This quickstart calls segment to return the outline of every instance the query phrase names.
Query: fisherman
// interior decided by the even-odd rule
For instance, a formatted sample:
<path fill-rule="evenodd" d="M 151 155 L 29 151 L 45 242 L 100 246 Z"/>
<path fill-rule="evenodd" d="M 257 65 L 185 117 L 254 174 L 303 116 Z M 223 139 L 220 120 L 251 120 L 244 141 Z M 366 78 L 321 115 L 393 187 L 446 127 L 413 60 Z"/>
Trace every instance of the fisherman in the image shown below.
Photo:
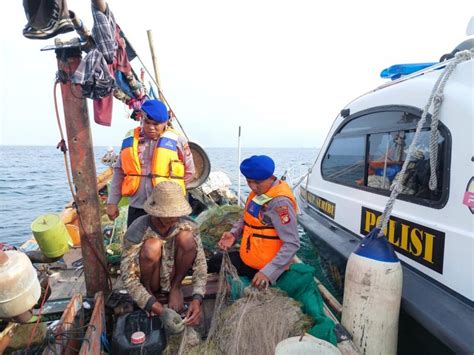
<path fill-rule="evenodd" d="M 241 173 L 246 177 L 247 183 L 251 191 L 247 199 L 243 216 L 233 227 L 229 232 L 224 232 L 217 245 L 223 250 L 228 250 L 240 238 L 240 252 L 232 251 L 228 255 L 240 275 L 249 277 L 252 281 L 252 285 L 260 289 L 268 288 L 269 284 L 274 284 L 283 272 L 288 269 L 300 246 L 296 215 L 297 204 L 291 189 L 286 182 L 279 179 L 273 175 L 275 167 L 274 161 L 269 156 L 262 155 L 250 157 L 241 162 L 240 169 Z M 221 254 L 209 262 L 210 271 L 216 272 L 220 265 Z"/>
<path fill-rule="evenodd" d="M 155 186 L 151 195 L 144 204 L 144 209 L 148 215 L 137 218 L 127 231 L 124 237 L 121 265 L 122 280 L 125 287 L 138 306 L 146 311 L 160 316 L 168 330 L 173 333 L 177 333 L 184 329 L 184 324 L 192 326 L 199 323 L 201 311 L 201 306 L 207 282 L 207 268 L 205 256 L 198 230 L 196 225 L 191 218 L 187 217 L 191 212 L 191 207 L 182 193 L 182 187 L 173 181 L 164 181 Z M 183 294 L 181 288 L 181 282 L 190 269 L 192 269 L 193 297 L 183 322 L 178 312 L 184 311 Z M 168 293 L 168 308 L 164 307 L 153 295 L 157 292 Z"/>
<path fill-rule="evenodd" d="M 151 194 L 154 186 L 162 181 L 172 180 L 179 184 L 182 189 L 181 193 L 186 194 L 186 184 L 192 180 L 195 169 L 192 154 L 185 137 L 177 133 L 169 124 L 169 114 L 166 107 L 160 100 L 148 100 L 141 106 L 142 125 L 128 132 L 122 143 L 120 156 L 114 166 L 114 171 L 105 212 L 112 221 L 119 215 L 118 203 L 122 196 L 130 196 L 127 225 L 130 226 L 135 219 L 145 214 L 143 207 L 146 200 Z"/>

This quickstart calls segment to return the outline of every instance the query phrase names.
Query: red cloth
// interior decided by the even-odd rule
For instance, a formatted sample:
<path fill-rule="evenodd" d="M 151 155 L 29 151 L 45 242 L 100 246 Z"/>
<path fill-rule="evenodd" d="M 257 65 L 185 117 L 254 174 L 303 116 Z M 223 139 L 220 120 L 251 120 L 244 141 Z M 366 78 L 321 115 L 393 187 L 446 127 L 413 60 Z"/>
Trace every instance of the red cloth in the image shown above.
<path fill-rule="evenodd" d="M 125 47 L 125 41 L 120 35 L 121 29 L 117 23 L 115 34 L 115 40 L 118 45 L 118 47 L 115 54 L 114 63 L 115 66 L 114 69 L 118 70 L 125 74 L 129 74 L 132 70 L 128 57 Z"/>
<path fill-rule="evenodd" d="M 113 95 L 111 95 L 99 100 L 94 100 L 93 103 L 94 117 L 94 121 L 98 124 L 105 126 L 111 126 L 112 118 Z"/>
<path fill-rule="evenodd" d="M 115 53 L 114 60 L 112 64 L 108 65 L 109 73 L 113 77 L 116 69 L 126 74 L 130 73 L 132 69 L 130 64 L 128 58 L 125 48 L 125 43 L 124 39 L 120 35 L 121 30 L 117 23 L 115 31 L 115 39 L 118 45 L 118 47 Z M 112 92 L 110 95 L 102 99 L 93 101 L 94 121 L 98 124 L 106 126 L 111 126 L 112 119 L 113 97 Z"/>

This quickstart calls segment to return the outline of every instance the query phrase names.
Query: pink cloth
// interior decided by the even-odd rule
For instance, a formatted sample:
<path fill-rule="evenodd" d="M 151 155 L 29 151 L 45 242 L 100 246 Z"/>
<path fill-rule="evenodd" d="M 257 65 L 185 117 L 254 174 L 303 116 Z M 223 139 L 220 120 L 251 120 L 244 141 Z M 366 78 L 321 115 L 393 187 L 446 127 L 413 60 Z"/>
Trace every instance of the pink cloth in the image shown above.
<path fill-rule="evenodd" d="M 120 35 L 121 30 L 117 23 L 115 30 L 115 40 L 118 45 L 112 64 L 108 65 L 110 75 L 114 76 L 115 70 L 119 70 L 125 74 L 129 74 L 132 70 L 125 48 L 125 41 Z M 110 95 L 100 100 L 94 100 L 93 104 L 94 116 L 94 121 L 98 124 L 106 126 L 111 126 L 112 120 L 113 98 L 112 92 Z M 134 106 L 137 105 L 141 107 L 141 100 L 134 101 Z"/>

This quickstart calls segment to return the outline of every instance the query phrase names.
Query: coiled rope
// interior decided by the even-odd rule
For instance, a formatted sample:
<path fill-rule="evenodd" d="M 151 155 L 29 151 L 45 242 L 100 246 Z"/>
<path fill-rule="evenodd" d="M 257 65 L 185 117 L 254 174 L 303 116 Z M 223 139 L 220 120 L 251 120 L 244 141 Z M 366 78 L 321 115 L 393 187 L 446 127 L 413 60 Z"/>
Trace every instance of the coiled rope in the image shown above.
<path fill-rule="evenodd" d="M 474 51 L 470 50 L 466 50 L 456 54 L 454 59 L 448 63 L 445 70 L 441 73 L 434 86 L 417 126 L 414 137 L 409 147 L 408 152 L 400 172 L 391 187 L 391 194 L 386 206 L 377 226 L 380 230 L 378 237 L 383 236 L 396 200 L 398 196 L 403 189 L 403 183 L 405 179 L 405 173 L 416 146 L 417 141 L 424 125 L 426 121 L 429 110 L 433 105 L 433 114 L 431 120 L 431 131 L 429 144 L 430 154 L 430 174 L 429 187 L 432 191 L 436 189 L 438 185 L 436 173 L 439 165 L 438 152 L 438 146 L 439 134 L 438 129 L 440 109 L 443 101 L 444 96 L 443 92 L 447 82 L 457 65 L 463 62 L 474 58 Z"/>

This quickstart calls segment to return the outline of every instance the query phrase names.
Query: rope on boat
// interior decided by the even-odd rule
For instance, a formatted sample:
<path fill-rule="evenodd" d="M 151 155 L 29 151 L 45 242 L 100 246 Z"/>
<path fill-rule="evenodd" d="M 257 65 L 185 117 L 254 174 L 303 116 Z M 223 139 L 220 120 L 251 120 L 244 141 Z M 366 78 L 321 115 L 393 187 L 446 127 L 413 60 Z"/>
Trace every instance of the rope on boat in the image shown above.
<path fill-rule="evenodd" d="M 433 114 L 431 120 L 431 132 L 429 145 L 430 153 L 430 169 L 431 173 L 429 183 L 429 187 L 433 192 L 438 186 L 436 172 L 439 164 L 438 153 L 438 144 L 439 134 L 438 130 L 439 116 L 440 109 L 443 101 L 443 94 L 445 86 L 449 78 L 458 64 L 474 58 L 474 51 L 468 50 L 456 53 L 454 60 L 449 63 L 444 71 L 440 75 L 435 84 L 419 121 L 412 141 L 409 147 L 408 152 L 400 172 L 391 187 L 391 195 L 385 207 L 382 217 L 377 225 L 380 230 L 378 237 L 383 236 L 396 200 L 399 194 L 402 190 L 406 171 L 420 134 L 426 121 L 429 110 L 433 105 Z"/>
<path fill-rule="evenodd" d="M 189 142 L 189 139 L 183 127 L 178 119 L 175 114 L 174 111 L 166 98 L 163 93 L 163 92 L 153 76 L 145 65 L 138 53 L 133 47 L 128 39 L 125 35 L 124 33 L 120 33 L 126 42 L 135 53 L 136 55 L 143 68 L 149 76 L 154 84 L 156 85 L 158 92 L 161 96 L 164 102 L 170 110 L 171 111 L 170 118 L 174 118 L 177 122 L 183 134 Z"/>
<path fill-rule="evenodd" d="M 60 119 L 57 101 L 57 85 L 59 81 L 58 77 L 54 84 L 53 91 L 54 105 L 57 122 L 61 139 L 56 148 L 61 150 L 63 153 L 63 155 L 68 182 L 68 184 L 73 198 L 75 194 L 72 182 L 70 169 L 69 168 L 69 164 L 66 152 L 67 152 L 67 147 L 65 141 L 62 127 Z"/>
<path fill-rule="evenodd" d="M 25 351 L 25 354 L 27 354 L 30 348 L 35 335 L 38 328 L 39 323 L 41 319 L 41 316 L 44 305 L 46 301 L 49 289 L 50 286 L 48 281 L 45 289 L 43 297 L 41 303 L 39 311 L 37 315 L 37 319 L 33 329 L 30 335 L 27 347 Z"/>

